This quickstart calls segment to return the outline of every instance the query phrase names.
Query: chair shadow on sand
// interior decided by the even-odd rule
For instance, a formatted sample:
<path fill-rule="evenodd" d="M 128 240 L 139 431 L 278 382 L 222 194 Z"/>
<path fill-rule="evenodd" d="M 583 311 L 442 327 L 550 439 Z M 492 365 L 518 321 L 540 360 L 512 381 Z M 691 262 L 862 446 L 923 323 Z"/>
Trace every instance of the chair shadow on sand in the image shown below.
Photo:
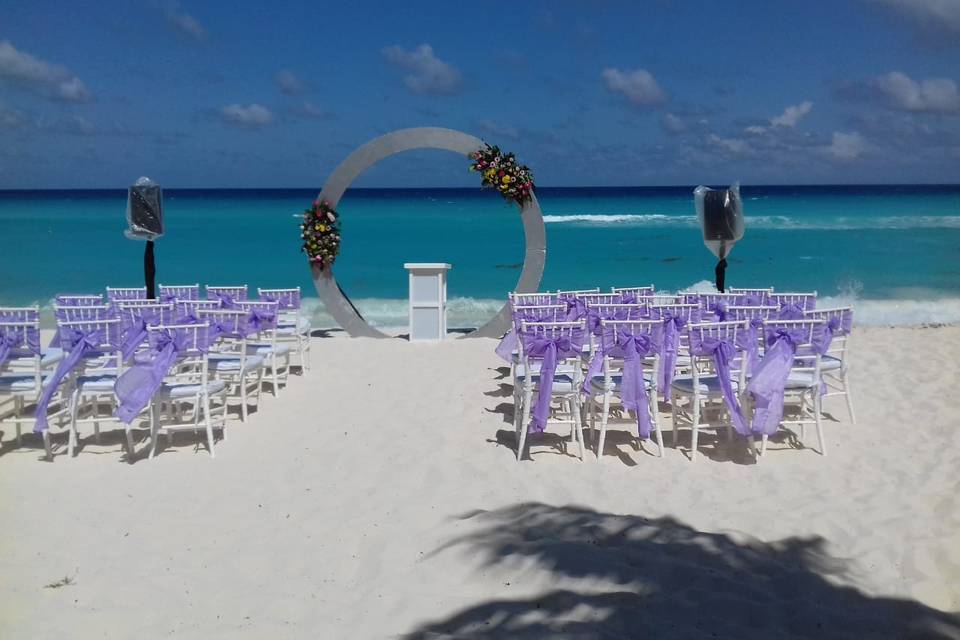
<path fill-rule="evenodd" d="M 793 537 L 768 543 L 740 535 L 701 532 L 677 519 L 616 515 L 573 506 L 558 507 L 537 503 L 523 503 L 496 510 L 471 512 L 457 518 L 475 526 L 472 532 L 452 539 L 429 555 L 426 561 L 443 562 L 442 554 L 454 549 L 481 557 L 485 570 L 522 567 L 525 573 L 533 566 L 549 572 L 565 587 L 548 589 L 531 597 L 500 597 L 480 602 L 420 626 L 403 637 L 413 640 L 447 638 L 720 638 L 943 639 L 960 637 L 960 618 L 907 599 L 869 596 L 856 588 L 837 584 L 852 571 L 845 560 L 829 556 L 826 539 Z"/>

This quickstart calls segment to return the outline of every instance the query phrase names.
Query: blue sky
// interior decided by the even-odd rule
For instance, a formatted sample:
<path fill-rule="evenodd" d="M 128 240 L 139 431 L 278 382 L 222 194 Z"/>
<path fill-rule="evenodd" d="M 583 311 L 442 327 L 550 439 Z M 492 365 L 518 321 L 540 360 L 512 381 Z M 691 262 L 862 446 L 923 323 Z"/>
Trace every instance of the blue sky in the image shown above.
<path fill-rule="evenodd" d="M 464 130 L 517 153 L 544 186 L 697 184 L 739 180 L 746 184 L 958 182 L 960 147 L 960 0 L 740 1 L 556 2 L 238 2 L 143 0 L 89 3 L 0 1 L 0 188 L 122 187 L 144 174 L 169 187 L 319 187 L 344 155 L 376 135 L 407 126 L 445 126 Z M 356 186 L 473 186 L 476 180 L 452 154 L 422 151 L 386 160 L 363 176 Z"/>

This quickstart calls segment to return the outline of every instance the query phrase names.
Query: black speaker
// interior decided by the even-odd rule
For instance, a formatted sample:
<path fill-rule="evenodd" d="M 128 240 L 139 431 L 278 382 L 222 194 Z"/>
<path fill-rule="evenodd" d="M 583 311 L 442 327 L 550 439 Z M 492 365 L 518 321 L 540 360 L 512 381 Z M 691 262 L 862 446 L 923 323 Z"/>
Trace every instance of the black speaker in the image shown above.
<path fill-rule="evenodd" d="M 704 193 L 703 212 L 703 240 L 728 241 L 737 241 L 736 231 L 737 217 L 739 213 L 739 207 L 731 190 L 711 190 Z"/>
<path fill-rule="evenodd" d="M 143 184 L 139 183 L 130 187 L 128 193 L 128 235 L 137 238 L 151 240 L 163 235 L 162 193 L 160 186 L 153 183 Z"/>

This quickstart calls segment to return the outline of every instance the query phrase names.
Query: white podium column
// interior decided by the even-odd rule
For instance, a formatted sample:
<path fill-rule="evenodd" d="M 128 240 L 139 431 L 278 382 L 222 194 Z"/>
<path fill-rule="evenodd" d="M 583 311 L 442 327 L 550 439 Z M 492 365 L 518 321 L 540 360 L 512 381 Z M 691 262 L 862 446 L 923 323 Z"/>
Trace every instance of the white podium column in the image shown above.
<path fill-rule="evenodd" d="M 452 266 L 446 263 L 405 263 L 403 267 L 409 271 L 409 341 L 441 340 L 446 337 L 447 272 Z"/>

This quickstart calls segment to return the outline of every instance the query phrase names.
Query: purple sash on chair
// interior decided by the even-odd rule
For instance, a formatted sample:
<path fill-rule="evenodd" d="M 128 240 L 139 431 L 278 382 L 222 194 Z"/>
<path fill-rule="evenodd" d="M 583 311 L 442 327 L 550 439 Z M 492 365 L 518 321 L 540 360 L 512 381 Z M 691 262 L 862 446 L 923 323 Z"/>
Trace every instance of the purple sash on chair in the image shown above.
<path fill-rule="evenodd" d="M 679 349 L 681 333 L 687 322 L 686 318 L 668 311 L 663 314 L 664 329 L 663 340 L 663 352 L 658 379 L 659 387 L 664 393 L 669 395 L 669 390 L 674 376 L 677 357 Z"/>
<path fill-rule="evenodd" d="M 12 350 L 17 349 L 25 345 L 33 354 L 39 354 L 40 350 L 39 333 L 34 329 L 28 329 L 8 327 L 0 327 L 0 368 L 8 358 Z"/>
<path fill-rule="evenodd" d="M 70 331 L 66 336 L 61 335 L 61 345 L 71 350 L 59 363 L 51 378 L 43 389 L 36 405 L 34 433 L 40 433 L 48 428 L 47 411 L 49 403 L 61 382 L 86 354 L 99 352 L 99 348 L 105 338 L 105 331 L 101 329 L 95 329 L 87 332 L 71 328 L 72 329 L 59 329 L 58 334 Z M 63 344 L 64 337 L 69 337 L 68 344 Z"/>
<path fill-rule="evenodd" d="M 759 331 L 763 326 L 763 320 L 760 318 L 753 318 L 748 321 L 745 329 L 738 332 L 737 340 L 738 346 L 746 352 L 747 361 L 746 364 L 746 370 L 748 374 L 752 374 L 759 365 L 760 360 L 759 349 Z"/>
<path fill-rule="evenodd" d="M 729 341 L 721 340 L 707 335 L 698 341 L 696 334 L 692 334 L 690 349 L 693 354 L 699 356 L 712 356 L 715 366 L 715 374 L 719 382 L 724 402 L 729 410 L 733 427 L 740 435 L 749 435 L 750 431 L 738 400 L 732 385 L 730 370 L 730 363 L 735 355 L 735 348 Z"/>
<path fill-rule="evenodd" d="M 236 305 L 236 300 L 232 295 L 222 292 L 211 292 L 210 299 L 219 301 L 223 309 L 233 309 Z"/>
<path fill-rule="evenodd" d="M 512 363 L 513 352 L 516 351 L 518 344 L 517 333 L 515 328 L 511 327 L 509 331 L 502 337 L 495 350 L 495 353 L 503 360 L 509 363 Z"/>
<path fill-rule="evenodd" d="M 649 438 L 651 430 L 651 417 L 649 413 L 649 400 L 643 375 L 642 362 L 645 357 L 656 354 L 660 349 L 653 337 L 648 333 L 631 334 L 628 326 L 620 326 L 616 338 L 615 348 L 617 353 L 624 358 L 621 386 L 621 399 L 624 407 L 634 411 L 637 417 L 639 437 L 643 439 Z"/>
<path fill-rule="evenodd" d="M 753 373 L 746 390 L 754 399 L 754 411 L 751 429 L 752 433 L 771 435 L 776 432 L 783 415 L 784 397 L 786 382 L 793 367 L 798 345 L 804 342 L 807 332 L 803 329 L 788 329 L 780 327 L 769 331 L 765 337 L 766 348 L 763 358 Z M 832 329 L 828 327 L 824 330 L 816 331 L 813 337 L 813 352 L 823 354 L 829 346 L 832 336 Z"/>
<path fill-rule="evenodd" d="M 558 359 L 579 356 L 582 351 L 584 332 L 580 329 L 574 329 L 571 334 L 555 338 L 529 331 L 522 336 L 524 350 L 527 355 L 542 360 L 539 374 L 540 382 L 530 424 L 528 428 L 531 432 L 543 432 L 548 418 L 554 380 Z M 527 371 L 528 380 L 532 381 L 533 371 Z"/>
<path fill-rule="evenodd" d="M 277 316 L 275 312 L 257 307 L 251 307 L 249 316 L 246 321 L 247 333 L 255 333 L 267 329 L 274 328 Z"/>
<path fill-rule="evenodd" d="M 565 320 L 569 322 L 574 322 L 586 317 L 587 309 L 585 302 L 583 300 L 572 295 L 564 295 L 559 298 L 559 303 L 567 305 L 568 309 Z"/>
<path fill-rule="evenodd" d="M 724 322 L 727 318 L 727 304 L 719 300 L 707 306 L 707 310 L 714 313 L 718 322 Z"/>
<path fill-rule="evenodd" d="M 805 316 L 803 307 L 795 303 L 786 302 L 781 305 L 779 310 L 777 313 L 777 319 L 784 320 L 802 320 Z"/>
<path fill-rule="evenodd" d="M 155 345 L 150 346 L 152 358 L 137 363 L 118 378 L 115 384 L 115 391 L 118 401 L 116 417 L 126 424 L 130 424 L 140 413 L 160 387 L 164 378 L 178 358 L 178 354 L 185 348 L 186 334 L 181 330 L 159 332 Z"/>
<path fill-rule="evenodd" d="M 152 309 L 141 309 L 138 317 L 134 318 L 132 322 L 126 321 L 124 329 L 124 337 L 121 350 L 124 361 L 128 361 L 135 351 L 141 345 L 148 335 L 147 328 L 149 324 L 156 324 L 162 321 L 161 315 Z"/>

